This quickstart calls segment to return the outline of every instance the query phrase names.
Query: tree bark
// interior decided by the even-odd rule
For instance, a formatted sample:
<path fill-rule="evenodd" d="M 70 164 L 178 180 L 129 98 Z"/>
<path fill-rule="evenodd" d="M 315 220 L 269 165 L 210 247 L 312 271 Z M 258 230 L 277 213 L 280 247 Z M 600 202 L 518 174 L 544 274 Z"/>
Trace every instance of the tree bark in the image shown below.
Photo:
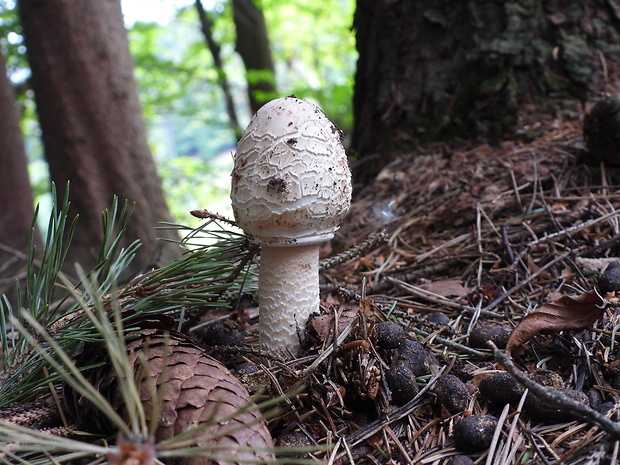
<path fill-rule="evenodd" d="M 371 178 L 397 154 L 410 152 L 421 142 L 459 138 L 471 139 L 479 135 L 494 138 L 513 136 L 516 128 L 523 126 L 543 113 L 553 116 L 567 99 L 577 103 L 602 88 L 606 78 L 606 67 L 617 66 L 619 55 L 617 48 L 620 11 L 604 0 L 585 0 L 581 2 L 567 2 L 560 0 L 487 0 L 472 2 L 457 0 L 358 0 L 354 22 L 359 56 L 355 87 L 354 110 L 353 152 L 360 160 L 355 178 L 362 182 Z"/>
<path fill-rule="evenodd" d="M 0 175 L 0 198 L 2 202 L 2 212 L 0 216 L 0 294 L 7 294 L 11 302 L 15 304 L 15 279 L 26 270 L 30 233 L 35 234 L 35 241 L 39 239 L 37 231 L 31 231 L 34 214 L 33 196 L 28 173 L 28 165 L 11 82 L 8 78 L 4 57 L 0 51 L 0 160 L 1 164 Z"/>
<path fill-rule="evenodd" d="M 262 10 L 258 8 L 253 0 L 232 0 L 233 14 L 237 37 L 236 44 L 236 49 L 244 62 L 248 84 L 248 93 L 251 110 L 254 114 L 262 105 L 273 98 L 276 91 L 275 80 L 275 71 L 266 24 Z"/>
<path fill-rule="evenodd" d="M 64 196 L 66 182 L 70 181 L 71 212 L 80 216 L 67 263 L 71 267 L 75 261 L 88 269 L 95 263 L 102 237 L 101 212 L 109 208 L 114 194 L 135 203 L 134 213 L 124 237 L 126 244 L 138 239 L 142 244 L 129 273 L 135 273 L 151 265 L 163 263 L 178 255 L 178 245 L 157 240 L 158 236 L 175 240 L 176 232 L 155 229 L 159 222 L 171 220 L 147 140 L 139 103 L 131 58 L 119 0 L 76 1 L 72 0 L 20 0 L 19 6 L 45 151 L 52 180 L 56 183 L 59 199 Z"/>

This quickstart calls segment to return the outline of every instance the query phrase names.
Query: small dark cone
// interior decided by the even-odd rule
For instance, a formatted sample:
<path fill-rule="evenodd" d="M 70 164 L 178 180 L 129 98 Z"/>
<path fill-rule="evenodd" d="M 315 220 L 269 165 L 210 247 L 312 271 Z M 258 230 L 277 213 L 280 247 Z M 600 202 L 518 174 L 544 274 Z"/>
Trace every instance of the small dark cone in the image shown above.
<path fill-rule="evenodd" d="M 608 265 L 604 272 L 599 277 L 597 281 L 598 286 L 601 293 L 606 294 L 613 291 L 620 294 L 620 262 L 615 262 Z"/>
<path fill-rule="evenodd" d="M 199 433 L 205 440 L 197 440 L 201 444 L 213 444 L 226 449 L 212 451 L 214 456 L 223 456 L 218 460 L 186 457 L 167 461 L 167 465 L 224 465 L 242 463 L 249 461 L 260 462 L 274 457 L 267 450 L 273 448 L 273 442 L 266 424 L 257 410 L 234 415 L 238 410 L 253 405 L 246 389 L 222 364 L 207 355 L 187 337 L 171 329 L 172 319 L 162 315 L 150 315 L 131 319 L 125 326 L 133 329 L 128 335 L 127 349 L 139 382 L 141 399 L 148 421 L 152 418 L 156 405 L 151 386 L 155 384 L 162 401 L 155 438 L 158 443 L 203 423 L 232 415 L 232 419 L 217 421 Z M 77 358 L 76 364 L 82 366 L 103 362 L 104 366 L 85 371 L 85 376 L 108 400 L 115 409 L 124 415 L 124 401 L 117 383 L 115 374 L 107 360 L 106 352 L 100 343 L 89 343 Z M 112 426 L 96 407 L 66 385 L 65 396 L 69 409 L 91 433 L 113 433 Z M 255 447 L 257 451 L 237 450 L 241 447 Z"/>
<path fill-rule="evenodd" d="M 583 125 L 584 137 L 589 154 L 595 161 L 602 161 L 608 164 L 615 165 L 620 165 L 620 93 L 616 93 L 605 97 L 604 99 L 596 103 L 590 112 L 585 116 Z"/>

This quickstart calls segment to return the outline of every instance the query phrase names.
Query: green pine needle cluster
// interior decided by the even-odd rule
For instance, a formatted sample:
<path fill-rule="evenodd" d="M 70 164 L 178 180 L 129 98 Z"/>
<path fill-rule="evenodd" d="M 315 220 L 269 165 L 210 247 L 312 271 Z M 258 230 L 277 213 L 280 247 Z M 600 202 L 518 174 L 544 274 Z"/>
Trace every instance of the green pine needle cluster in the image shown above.
<path fill-rule="evenodd" d="M 213 220 L 196 230 L 175 226 L 189 231 L 184 242 L 188 251 L 183 257 L 167 266 L 141 274 L 122 289 L 115 288 L 119 277 L 131 261 L 139 244 L 135 243 L 123 249 L 120 240 L 130 218 L 132 207 L 126 203 L 122 205 L 115 198 L 111 209 L 103 213 L 104 239 L 97 266 L 89 272 L 76 268 L 77 282 L 70 281 L 61 271 L 76 223 L 68 221 L 69 202 L 67 196 L 60 201 L 55 197 L 43 251 L 37 251 L 32 237 L 25 288 L 19 290 L 19 309 L 13 309 L 5 297 L 2 302 L 0 324 L 0 463 L 42 464 L 61 463 L 87 458 L 93 463 L 114 463 L 123 452 L 123 441 L 138 444 L 153 455 L 150 463 L 160 463 L 168 458 L 199 454 L 206 458 L 214 446 L 197 448 L 193 438 L 199 430 L 191 430 L 161 444 L 151 442 L 155 425 L 147 423 L 139 396 L 139 388 L 127 355 L 121 312 L 129 307 L 136 312 L 163 312 L 177 315 L 201 307 L 213 305 L 226 306 L 229 297 L 253 285 L 252 261 L 254 253 L 242 234 L 231 232 Z M 37 402 L 51 394 L 59 404 L 55 408 L 62 411 L 58 394 L 63 382 L 90 401 L 116 426 L 119 438 L 114 446 L 86 435 L 83 442 L 69 424 L 59 433 L 40 430 L 36 420 L 21 422 L 12 421 L 9 412 L 27 410 L 27 405 L 34 405 L 32 412 L 45 411 Z M 81 341 L 104 341 L 127 408 L 129 422 L 122 418 L 87 380 L 70 357 Z M 271 407 L 282 399 L 275 399 L 260 408 Z M 160 395 L 153 385 L 153 399 Z"/>
<path fill-rule="evenodd" d="M 103 340 L 122 393 L 128 420 L 120 416 L 107 400 L 85 377 L 56 339 L 26 310 L 22 310 L 20 319 L 13 317 L 11 322 L 19 334 L 57 377 L 97 407 L 100 412 L 108 418 L 118 432 L 118 437 L 113 445 L 103 441 L 82 441 L 69 437 L 64 437 L 13 423 L 5 420 L 0 420 L 0 463 L 20 463 L 35 464 L 64 463 L 79 459 L 91 459 L 91 463 L 125 463 L 119 459 L 126 454 L 128 443 L 143 456 L 151 457 L 148 463 L 156 464 L 169 459 L 184 457 L 196 457 L 222 460 L 222 455 L 217 456 L 213 453 L 221 447 L 213 445 L 197 445 L 196 435 L 201 435 L 201 441 L 212 439 L 202 434 L 215 420 L 204 422 L 168 440 L 156 443 L 153 438 L 159 414 L 155 413 L 148 422 L 140 398 L 140 387 L 133 371 L 133 364 L 129 359 L 126 347 L 121 310 L 118 299 L 108 302 L 98 297 L 98 285 L 78 268 L 78 275 L 83 286 L 82 290 L 72 289 L 71 293 L 93 327 L 93 331 Z M 153 385 L 148 387 L 152 390 L 152 398 L 161 400 L 154 405 L 161 405 L 162 393 Z M 249 403 L 233 415 L 258 408 L 255 404 Z M 280 399 L 261 404 L 261 409 L 273 407 Z M 223 417 L 216 421 L 224 423 L 231 418 Z M 61 276 L 61 280 L 66 286 L 70 286 L 69 282 Z M 227 434 L 233 431 L 226 431 L 219 434 Z M 144 362 L 144 370 L 149 369 Z M 146 381 L 153 379 L 147 376 Z"/>
<path fill-rule="evenodd" d="M 92 308 L 99 298 L 107 305 L 117 300 L 123 308 L 129 308 L 139 313 L 156 312 L 178 315 L 210 306 L 227 306 L 231 296 L 239 293 L 244 286 L 247 291 L 253 288 L 254 274 L 249 271 L 253 254 L 246 246 L 246 240 L 242 234 L 230 231 L 212 220 L 196 230 L 180 226 L 175 227 L 189 232 L 182 243 L 188 247 L 184 256 L 166 266 L 146 272 L 136 277 L 126 286 L 111 293 L 121 274 L 133 259 L 140 242 L 135 242 L 123 249 L 120 242 L 131 216 L 132 208 L 126 201 L 121 207 L 116 197 L 110 210 L 102 213 L 103 241 L 97 265 L 85 276 L 89 282 L 97 282 L 97 288 L 83 304 Z M 83 278 L 72 284 L 61 272 L 77 219 L 68 223 L 69 197 L 60 200 L 53 196 L 53 206 L 43 250 L 38 252 L 32 236 L 24 289 L 18 289 L 18 312 L 14 311 L 5 297 L 0 304 L 0 409 L 13 403 L 26 401 L 37 397 L 39 391 L 46 388 L 48 381 L 41 371 L 47 366 L 26 339 L 17 333 L 11 318 L 25 326 L 21 310 L 25 310 L 44 328 L 53 332 L 55 340 L 64 351 L 71 354 L 80 342 L 101 338 L 85 314 L 83 306 L 74 297 L 75 292 L 82 293 L 86 284 Z M 200 242 L 208 241 L 208 245 L 195 245 Z"/>

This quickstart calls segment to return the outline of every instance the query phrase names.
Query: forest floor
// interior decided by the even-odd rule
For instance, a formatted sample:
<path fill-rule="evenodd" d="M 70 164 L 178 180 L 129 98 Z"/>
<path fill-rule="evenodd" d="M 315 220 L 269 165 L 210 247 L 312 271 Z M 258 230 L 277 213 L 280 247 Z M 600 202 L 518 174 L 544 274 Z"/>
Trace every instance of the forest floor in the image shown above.
<path fill-rule="evenodd" d="M 185 333 L 174 340 L 204 354 L 186 339 L 188 335 L 231 370 L 257 400 L 280 398 L 278 410 L 268 418 L 268 428 L 279 449 L 278 463 L 414 465 L 617 464 L 620 453 L 620 319 L 618 308 L 620 285 L 620 213 L 620 169 L 593 161 L 584 145 L 581 120 L 575 111 L 572 118 L 547 118 L 545 123 L 524 127 L 517 139 L 492 144 L 485 141 L 429 145 L 396 159 L 355 196 L 349 215 L 334 239 L 322 249 L 320 314 L 311 316 L 300 354 L 277 357 L 257 349 L 258 306 L 251 296 L 238 299 L 238 287 L 229 288 L 255 253 L 241 234 L 227 252 L 236 254 L 232 264 L 206 246 L 168 266 L 136 277 L 118 296 L 118 302 L 132 312 L 182 307 Z M 75 341 L 89 308 L 68 303 L 70 312 L 51 326 L 58 338 L 62 327 L 65 341 Z M 212 279 L 213 298 L 234 298 L 236 309 L 205 305 L 205 275 Z M 170 381 L 170 405 L 194 392 L 193 387 L 176 386 L 181 374 Z M 147 342 L 144 349 L 160 376 L 159 349 Z M 174 370 L 191 365 L 196 357 L 179 352 Z M 218 383 L 231 374 L 210 363 L 211 379 Z M 91 374 L 105 386 L 115 377 L 96 367 Z M 152 315 L 141 320 L 152 333 L 163 320 Z M 6 368 L 18 382 L 21 378 L 22 362 Z M 58 410 L 52 402 L 43 409 L 58 421 Z M 12 406 L 0 415 L 15 422 Z M 29 359 L 34 365 L 40 359 L 35 352 Z M 66 434 L 74 434 L 73 426 L 65 424 Z M 20 419 L 25 406 L 16 407 Z M 183 373 L 194 379 L 193 369 Z"/>
<path fill-rule="evenodd" d="M 620 404 L 620 356 L 617 333 L 619 326 L 613 273 L 601 275 L 620 253 L 620 171 L 588 160 L 579 120 L 534 126 L 525 131 L 528 140 L 455 146 L 434 144 L 404 156 L 383 170 L 374 182 L 357 195 L 348 218 L 325 255 L 359 254 L 351 258 L 324 260 L 322 276 L 322 315 L 312 319 L 303 353 L 299 357 L 272 361 L 269 380 L 263 371 L 254 375 L 272 397 L 305 384 L 304 394 L 296 395 L 269 424 L 278 445 L 328 446 L 328 450 L 300 455 L 330 464 L 418 464 L 617 463 L 619 428 L 601 423 L 601 416 L 614 417 Z M 489 338 L 503 350 L 516 326 L 509 348 L 514 360 L 499 363 L 486 343 Z M 505 372 L 510 367 L 535 381 L 525 387 Z"/>

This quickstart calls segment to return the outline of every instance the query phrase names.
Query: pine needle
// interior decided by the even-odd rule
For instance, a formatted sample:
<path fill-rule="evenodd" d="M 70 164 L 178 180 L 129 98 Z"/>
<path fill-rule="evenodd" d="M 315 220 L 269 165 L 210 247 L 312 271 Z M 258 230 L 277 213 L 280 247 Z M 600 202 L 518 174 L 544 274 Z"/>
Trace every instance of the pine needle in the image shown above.
<path fill-rule="evenodd" d="M 113 200 L 111 209 L 103 213 L 103 242 L 97 265 L 88 273 L 78 267 L 72 280 L 61 272 L 77 220 L 68 221 L 68 193 L 61 202 L 53 193 L 54 203 L 43 250 L 38 254 L 32 236 L 26 282 L 19 301 L 20 312 L 14 312 L 6 297 L 1 301 L 0 334 L 0 409 L 11 404 L 34 400 L 47 394 L 50 383 L 59 386 L 62 382 L 93 405 L 113 426 L 119 439 L 116 445 L 91 442 L 96 438 L 81 433 L 69 438 L 0 419 L 0 463 L 45 464 L 64 463 L 87 458 L 94 464 L 122 456 L 122 441 L 153 448 L 155 464 L 165 457 L 198 456 L 206 458 L 218 453 L 221 446 L 204 444 L 205 440 L 217 440 L 200 433 L 215 422 L 227 421 L 227 417 L 213 419 L 156 445 L 153 436 L 159 417 L 157 413 L 163 402 L 163 393 L 148 374 L 146 361 L 139 354 L 137 374 L 126 348 L 127 331 L 121 314 L 130 307 L 134 313 L 163 312 L 177 314 L 206 306 L 227 306 L 227 297 L 239 293 L 243 287 L 252 290 L 255 248 L 250 247 L 243 234 L 230 231 L 215 222 L 209 222 L 196 230 L 176 225 L 189 232 L 181 245 L 189 249 L 184 256 L 168 265 L 138 276 L 122 289 L 117 289 L 118 278 L 132 260 L 140 243 L 135 242 L 125 249 L 121 247 L 121 238 L 130 218 L 132 207 L 126 201 L 121 207 L 117 198 Z M 120 415 L 98 389 L 89 382 L 83 371 L 95 366 L 77 367 L 71 355 L 80 342 L 100 342 L 104 348 L 122 397 L 124 417 Z M 141 382 L 146 382 L 154 400 L 153 420 L 148 423 L 140 395 Z M 273 407 L 283 399 L 272 399 L 258 406 L 251 402 L 235 414 Z M 282 463 L 308 463 L 308 461 L 283 458 Z M 60 300 L 52 300 L 62 288 L 66 291 Z M 159 375 L 165 379 L 165 368 Z M 232 434 L 231 429 L 221 435 Z"/>

